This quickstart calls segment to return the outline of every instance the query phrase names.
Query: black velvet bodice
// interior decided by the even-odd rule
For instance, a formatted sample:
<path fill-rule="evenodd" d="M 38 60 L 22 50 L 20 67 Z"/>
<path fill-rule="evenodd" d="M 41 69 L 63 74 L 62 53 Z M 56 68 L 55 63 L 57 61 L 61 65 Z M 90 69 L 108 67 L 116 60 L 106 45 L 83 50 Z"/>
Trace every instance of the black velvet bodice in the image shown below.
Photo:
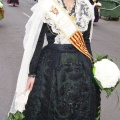
<path fill-rule="evenodd" d="M 46 23 L 44 23 L 42 27 L 41 32 L 39 36 L 38 42 L 35 50 L 34 54 L 30 63 L 29 71 L 29 75 L 35 75 L 36 73 L 37 66 L 39 59 L 42 48 L 44 41 L 45 33 L 47 38 L 48 44 L 49 45 L 50 44 L 54 44 L 54 41 L 56 40 L 54 40 L 57 35 L 56 33 L 53 33 L 51 27 Z M 87 48 L 90 54 L 92 55 L 90 44 L 90 38 L 89 40 L 90 33 L 91 23 L 90 21 L 88 27 L 87 31 L 84 32 L 83 35 L 84 40 Z"/>

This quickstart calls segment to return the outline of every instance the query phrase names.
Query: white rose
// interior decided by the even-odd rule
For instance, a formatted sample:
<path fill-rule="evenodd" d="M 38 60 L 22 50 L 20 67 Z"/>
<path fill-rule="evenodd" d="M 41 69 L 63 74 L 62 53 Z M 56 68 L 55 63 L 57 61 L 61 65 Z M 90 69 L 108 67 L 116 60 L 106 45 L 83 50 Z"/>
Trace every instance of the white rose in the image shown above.
<path fill-rule="evenodd" d="M 25 111 L 25 106 L 27 102 L 30 91 L 27 91 L 25 92 L 19 96 L 17 98 L 16 96 L 15 105 L 15 109 L 18 111 L 23 112 L 24 109 Z"/>
<path fill-rule="evenodd" d="M 3 8 L 3 5 L 0 1 L 0 8 Z"/>
<path fill-rule="evenodd" d="M 103 88 L 108 88 L 115 87 L 115 86 L 120 78 L 120 71 L 116 64 L 111 61 L 107 59 L 102 59 L 102 60 L 95 63 L 94 66 L 96 69 L 95 70 L 94 77 L 97 78 L 98 82 L 99 80 Z"/>

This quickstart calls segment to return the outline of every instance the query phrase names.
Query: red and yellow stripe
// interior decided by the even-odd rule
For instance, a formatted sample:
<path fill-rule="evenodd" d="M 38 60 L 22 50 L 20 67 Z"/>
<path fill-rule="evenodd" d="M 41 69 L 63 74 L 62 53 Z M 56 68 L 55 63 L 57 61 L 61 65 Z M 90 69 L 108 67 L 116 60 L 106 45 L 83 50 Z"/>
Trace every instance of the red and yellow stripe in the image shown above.
<path fill-rule="evenodd" d="M 90 54 L 87 49 L 85 44 L 84 39 L 80 31 L 78 31 L 73 34 L 75 35 L 72 35 L 69 39 L 74 46 L 81 52 L 85 55 L 92 61 L 91 55 Z"/>

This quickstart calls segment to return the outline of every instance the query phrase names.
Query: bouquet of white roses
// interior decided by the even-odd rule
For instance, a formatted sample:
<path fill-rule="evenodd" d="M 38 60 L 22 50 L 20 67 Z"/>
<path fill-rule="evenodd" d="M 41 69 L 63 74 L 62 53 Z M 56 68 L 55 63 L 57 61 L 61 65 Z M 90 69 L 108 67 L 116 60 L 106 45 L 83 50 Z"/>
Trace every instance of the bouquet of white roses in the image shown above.
<path fill-rule="evenodd" d="M 97 84 L 102 92 L 103 89 L 107 94 L 107 98 L 108 97 L 112 94 L 111 93 L 116 87 L 119 83 L 120 81 L 119 82 L 120 78 L 120 71 L 117 65 L 111 60 L 109 60 L 107 55 L 105 56 L 103 56 L 99 55 L 97 59 L 97 61 L 96 59 L 93 67 L 93 71 L 94 79 Z"/>
<path fill-rule="evenodd" d="M 105 91 L 107 95 L 106 97 L 108 98 L 111 94 L 112 90 L 113 92 L 115 88 L 116 88 L 120 81 L 119 82 L 120 76 L 120 71 L 117 65 L 111 60 L 109 60 L 107 54 L 106 56 L 98 55 L 97 59 L 94 59 L 93 72 L 93 79 L 97 86 L 99 87 L 101 91 Z M 99 110 L 97 116 L 95 120 L 100 120 L 100 116 L 101 106 L 99 106 L 98 109 Z M 119 97 L 118 95 L 118 99 L 119 101 Z"/>

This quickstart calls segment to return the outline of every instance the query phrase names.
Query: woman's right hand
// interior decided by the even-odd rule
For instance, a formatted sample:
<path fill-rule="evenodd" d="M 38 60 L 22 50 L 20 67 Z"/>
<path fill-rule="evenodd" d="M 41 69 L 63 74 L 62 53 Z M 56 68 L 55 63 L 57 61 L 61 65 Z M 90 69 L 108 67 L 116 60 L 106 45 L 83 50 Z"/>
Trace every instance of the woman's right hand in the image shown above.
<path fill-rule="evenodd" d="M 31 91 L 33 87 L 35 81 L 35 77 L 28 77 L 26 88 L 26 90 L 30 90 Z"/>

